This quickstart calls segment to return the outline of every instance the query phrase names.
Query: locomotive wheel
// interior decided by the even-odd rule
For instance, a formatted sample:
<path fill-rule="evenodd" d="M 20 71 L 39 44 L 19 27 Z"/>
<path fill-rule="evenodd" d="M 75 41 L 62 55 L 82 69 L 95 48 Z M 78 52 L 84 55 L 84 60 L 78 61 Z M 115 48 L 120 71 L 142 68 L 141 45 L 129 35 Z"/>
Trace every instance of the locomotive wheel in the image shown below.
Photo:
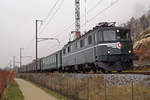
<path fill-rule="evenodd" d="M 108 71 L 108 73 L 112 73 L 112 71 Z"/>
<path fill-rule="evenodd" d="M 101 73 L 105 73 L 105 70 L 103 69 L 99 69 L 100 74 Z"/>
<path fill-rule="evenodd" d="M 94 71 L 92 72 L 97 73 L 97 70 L 95 69 L 92 70 Z"/>
<path fill-rule="evenodd" d="M 82 73 L 86 73 L 86 72 L 83 68 Z"/>

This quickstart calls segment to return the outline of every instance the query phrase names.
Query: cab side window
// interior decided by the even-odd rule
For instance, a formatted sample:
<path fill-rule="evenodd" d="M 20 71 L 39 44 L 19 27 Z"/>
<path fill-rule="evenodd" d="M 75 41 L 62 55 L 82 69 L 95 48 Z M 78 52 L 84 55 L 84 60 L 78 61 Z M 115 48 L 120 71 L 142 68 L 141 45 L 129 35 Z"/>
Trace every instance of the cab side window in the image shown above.
<path fill-rule="evenodd" d="M 80 46 L 81 48 L 85 46 L 85 40 L 83 39 L 81 40 L 80 41 Z"/>
<path fill-rule="evenodd" d="M 97 34 L 97 38 L 98 42 L 102 42 L 103 40 L 103 32 L 102 31 L 98 31 Z"/>
<path fill-rule="evenodd" d="M 68 53 L 72 52 L 71 51 L 71 46 L 68 46 Z"/>
<path fill-rule="evenodd" d="M 66 49 L 64 48 L 63 50 L 63 54 L 66 54 Z"/>
<path fill-rule="evenodd" d="M 92 36 L 90 34 L 88 37 L 88 44 L 92 44 Z"/>

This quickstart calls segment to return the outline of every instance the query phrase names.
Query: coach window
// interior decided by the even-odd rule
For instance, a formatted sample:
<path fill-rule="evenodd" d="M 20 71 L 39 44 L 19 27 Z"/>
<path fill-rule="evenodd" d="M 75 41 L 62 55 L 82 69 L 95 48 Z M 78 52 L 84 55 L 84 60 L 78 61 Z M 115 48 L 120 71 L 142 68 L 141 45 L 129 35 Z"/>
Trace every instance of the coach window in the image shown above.
<path fill-rule="evenodd" d="M 66 52 L 66 49 L 63 49 L 63 54 L 67 53 Z"/>
<path fill-rule="evenodd" d="M 103 40 L 103 36 L 102 31 L 99 31 L 97 34 L 97 35 L 98 40 L 97 38 L 98 42 L 102 42 Z"/>
<path fill-rule="evenodd" d="M 89 45 L 88 44 L 88 38 L 86 36 L 85 41 L 85 46 Z"/>
<path fill-rule="evenodd" d="M 49 61 L 51 65 L 51 58 L 49 58 Z"/>
<path fill-rule="evenodd" d="M 54 56 L 53 58 L 53 64 L 54 62 Z"/>
<path fill-rule="evenodd" d="M 85 42 L 83 38 L 81 41 L 80 39 L 80 46 L 81 48 L 85 46 Z"/>
<path fill-rule="evenodd" d="M 78 42 L 75 42 L 74 44 L 74 48 L 72 49 L 76 50 L 78 47 Z"/>
<path fill-rule="evenodd" d="M 71 47 L 69 45 L 68 47 L 68 53 L 72 52 L 71 51 Z"/>
<path fill-rule="evenodd" d="M 51 64 L 52 62 L 52 56 L 51 58 Z"/>
<path fill-rule="evenodd" d="M 55 57 L 54 58 L 54 62 L 56 62 Z"/>
<path fill-rule="evenodd" d="M 80 48 L 80 41 L 78 41 L 77 44 L 77 48 Z"/>
<path fill-rule="evenodd" d="M 77 42 L 75 42 L 75 49 L 77 49 Z"/>
<path fill-rule="evenodd" d="M 70 52 L 74 51 L 73 50 L 73 43 L 70 47 Z"/>
<path fill-rule="evenodd" d="M 92 44 L 92 36 L 90 36 L 92 35 L 88 36 L 88 44 Z"/>
<path fill-rule="evenodd" d="M 52 57 L 52 63 L 54 63 L 54 57 Z"/>
<path fill-rule="evenodd" d="M 49 62 L 50 64 L 50 57 L 48 57 Z"/>
<path fill-rule="evenodd" d="M 55 58 L 53 56 L 53 64 L 55 62 Z"/>
<path fill-rule="evenodd" d="M 51 56 L 49 59 L 50 65 L 52 63 L 51 60 Z"/>
<path fill-rule="evenodd" d="M 85 39 L 81 40 L 83 41 L 83 48 L 85 45 Z"/>

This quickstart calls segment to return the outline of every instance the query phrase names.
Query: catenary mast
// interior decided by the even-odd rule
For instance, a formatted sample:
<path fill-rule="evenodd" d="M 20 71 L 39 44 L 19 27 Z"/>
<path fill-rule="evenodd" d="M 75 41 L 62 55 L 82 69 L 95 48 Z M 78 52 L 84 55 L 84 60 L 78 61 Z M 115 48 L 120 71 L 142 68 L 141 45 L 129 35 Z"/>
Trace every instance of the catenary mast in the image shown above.
<path fill-rule="evenodd" d="M 75 0 L 75 32 L 76 36 L 75 34 L 76 38 L 75 36 L 76 40 L 78 38 L 80 38 L 81 34 L 80 36 L 81 32 L 80 34 L 80 0 Z"/>

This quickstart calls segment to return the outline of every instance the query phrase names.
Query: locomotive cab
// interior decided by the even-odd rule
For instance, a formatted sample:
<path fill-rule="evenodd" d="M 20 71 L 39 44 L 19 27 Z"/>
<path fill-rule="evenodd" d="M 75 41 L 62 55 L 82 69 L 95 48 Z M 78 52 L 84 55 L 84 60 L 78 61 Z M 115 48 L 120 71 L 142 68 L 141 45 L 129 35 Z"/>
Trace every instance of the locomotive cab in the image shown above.
<path fill-rule="evenodd" d="M 114 71 L 112 70 L 119 71 L 124 70 L 131 69 L 133 65 L 132 61 L 133 55 L 133 45 L 130 36 L 130 30 L 125 28 L 117 27 L 103 27 L 103 30 L 102 28 L 97 31 L 97 40 L 96 53 L 96 61 L 98 61 L 98 67 L 101 68 L 106 71 Z"/>

